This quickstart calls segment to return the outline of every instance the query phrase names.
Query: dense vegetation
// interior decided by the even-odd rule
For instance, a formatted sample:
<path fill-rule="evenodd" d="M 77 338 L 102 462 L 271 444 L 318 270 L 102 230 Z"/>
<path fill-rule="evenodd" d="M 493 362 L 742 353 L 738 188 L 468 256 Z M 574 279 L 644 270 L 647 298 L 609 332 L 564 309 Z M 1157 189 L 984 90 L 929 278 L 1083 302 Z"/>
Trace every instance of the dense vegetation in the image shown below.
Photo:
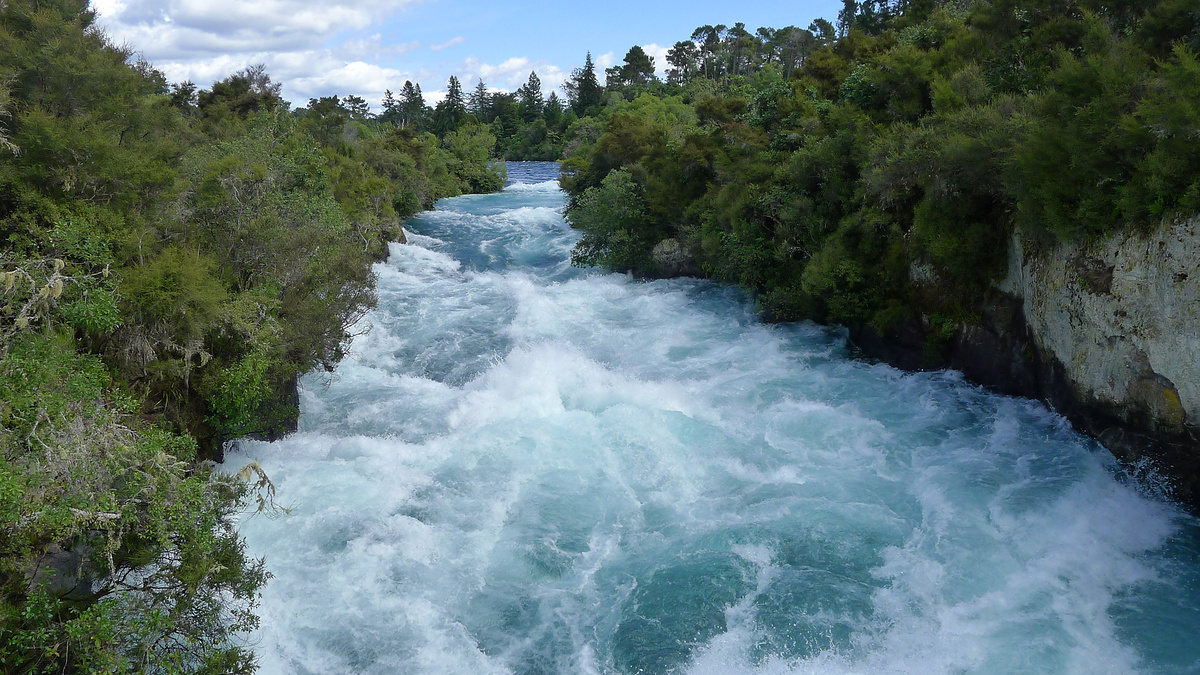
<path fill-rule="evenodd" d="M 1164 219 L 1200 209 L 1200 5 L 1190 0 L 1132 0 L 1128 2 L 993 0 L 848 0 L 835 25 L 819 19 L 806 30 L 705 26 L 671 48 L 667 80 L 659 81 L 637 47 L 599 83 L 589 62 L 567 84 L 578 119 L 569 131 L 562 183 L 571 196 L 568 217 L 584 233 L 574 260 L 651 275 L 692 272 L 743 284 L 759 293 L 765 314 L 776 319 L 811 318 L 885 330 L 899 321 L 922 321 L 933 341 L 972 317 L 995 279 L 1003 275 L 1014 230 L 1032 250 L 1054 241 L 1093 237 L 1127 227 L 1151 227 Z"/>
<path fill-rule="evenodd" d="M 385 94 L 380 120 L 418 131 L 434 131 L 441 135 L 464 126 L 485 125 L 495 139 L 495 155 L 508 160 L 533 160 L 552 161 L 561 158 L 564 145 L 564 132 L 578 117 L 563 104 L 556 91 L 544 96 L 540 79 L 535 72 L 531 72 L 527 82 L 515 92 L 491 91 L 481 79 L 471 92 L 465 95 L 460 82 L 454 75 L 449 78 L 446 97 L 432 109 L 425 104 L 420 85 L 406 80 L 398 98 L 389 89 Z"/>
<path fill-rule="evenodd" d="M 262 68 L 248 68 L 199 91 L 190 83 L 169 84 L 161 73 L 106 40 L 84 0 L 11 0 L 0 4 L 0 419 L 0 670 L 7 673 L 242 672 L 253 669 L 251 654 L 231 638 L 255 624 L 254 602 L 267 576 L 261 561 L 248 558 L 231 522 L 246 504 L 271 509 L 270 481 L 252 464 L 236 477 L 215 472 L 210 461 L 225 440 L 244 435 L 270 436 L 289 430 L 297 417 L 296 380 L 304 371 L 331 367 L 343 355 L 356 322 L 374 302 L 372 263 L 386 255 L 387 242 L 401 237 L 400 220 L 448 195 L 500 189 L 504 178 L 488 164 L 495 140 L 487 126 L 467 119 L 435 134 L 366 116 L 359 97 L 317 99 L 292 112 Z"/>

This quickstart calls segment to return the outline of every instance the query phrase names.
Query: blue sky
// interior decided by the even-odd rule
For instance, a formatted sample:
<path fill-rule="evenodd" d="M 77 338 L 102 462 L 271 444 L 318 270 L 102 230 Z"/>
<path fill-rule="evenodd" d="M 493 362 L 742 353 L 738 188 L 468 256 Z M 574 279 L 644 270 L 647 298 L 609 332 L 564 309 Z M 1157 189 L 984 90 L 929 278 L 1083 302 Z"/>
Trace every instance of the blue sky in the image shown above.
<path fill-rule="evenodd" d="M 531 69 L 537 72 L 547 92 L 560 84 L 590 51 L 600 67 L 619 61 L 632 45 L 641 45 L 665 68 L 664 51 L 699 25 L 742 22 L 752 31 L 761 26 L 806 26 L 818 16 L 834 21 L 841 0 L 728 2 L 709 0 L 663 3 L 623 0 L 573 4 L 540 0 L 512 0 L 504 3 L 473 0 L 105 0 L 93 0 L 102 25 L 118 43 L 126 43 L 176 81 L 191 80 L 203 87 L 245 66 L 262 62 L 275 80 L 284 83 L 284 97 L 301 106 L 314 96 L 358 94 L 376 106 L 386 88 L 397 92 L 407 79 L 419 82 L 431 103 L 442 97 L 449 75 L 457 75 L 468 89 L 480 78 L 491 88 L 511 91 L 525 82 Z"/>

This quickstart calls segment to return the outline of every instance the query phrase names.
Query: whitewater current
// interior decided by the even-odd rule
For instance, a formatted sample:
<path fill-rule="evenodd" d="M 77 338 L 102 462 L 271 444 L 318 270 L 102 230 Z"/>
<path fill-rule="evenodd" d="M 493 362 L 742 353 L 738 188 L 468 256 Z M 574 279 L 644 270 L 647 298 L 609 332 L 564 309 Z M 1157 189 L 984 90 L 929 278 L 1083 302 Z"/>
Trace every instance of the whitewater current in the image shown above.
<path fill-rule="evenodd" d="M 262 629 L 248 637 L 266 674 L 885 673 L 1200 673 L 1200 526 L 1195 518 L 1124 476 L 1107 452 L 1036 402 L 988 393 L 952 372 L 910 374 L 855 358 L 842 332 L 809 324 L 764 325 L 749 298 L 731 287 L 690 279 L 645 281 L 568 264 L 576 234 L 564 223 L 556 164 L 509 164 L 511 185 L 499 194 L 447 199 L 408 223 L 409 241 L 376 266 L 379 301 L 337 372 L 303 378 L 300 431 L 276 443 L 244 441 L 227 457 L 228 468 L 259 460 L 291 514 L 245 516 L 239 525 L 252 555 L 263 556 L 273 577 L 261 598 Z"/>

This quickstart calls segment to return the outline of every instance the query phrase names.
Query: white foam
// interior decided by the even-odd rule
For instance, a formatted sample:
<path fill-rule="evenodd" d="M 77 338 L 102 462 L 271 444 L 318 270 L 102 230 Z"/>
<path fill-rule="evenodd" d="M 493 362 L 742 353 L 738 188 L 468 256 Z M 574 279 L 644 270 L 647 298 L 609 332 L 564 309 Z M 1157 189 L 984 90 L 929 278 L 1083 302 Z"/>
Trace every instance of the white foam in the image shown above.
<path fill-rule="evenodd" d="M 1090 445 L 1037 405 L 987 394 L 953 374 L 904 374 L 885 366 L 845 361 L 840 337 L 816 326 L 762 327 L 734 293 L 689 280 L 643 282 L 597 271 L 559 276 L 572 238 L 548 197 L 560 195 L 550 182 L 507 188 L 505 194 L 449 200 L 420 218 L 438 237 L 414 235 L 377 269 L 380 303 L 333 378 L 304 378 L 302 431 L 274 444 L 247 442 L 229 456 L 229 467 L 258 458 L 292 515 L 243 521 L 252 554 L 266 556 L 274 578 L 263 597 L 263 629 L 254 637 L 265 673 L 396 673 L 615 672 L 615 644 L 654 578 L 684 561 L 717 557 L 743 574 L 736 599 L 716 609 L 726 628 L 675 665 L 693 674 L 1049 672 L 1123 673 L 1149 669 L 1137 641 L 1152 639 L 1121 623 L 1113 607 L 1171 583 L 1161 551 L 1178 535 L 1178 513 L 1119 481 Z M 788 601 L 804 608 L 813 632 L 788 638 Z M 491 255 L 464 266 L 451 251 Z M 1171 620 L 1197 623 L 1182 609 Z"/>
<path fill-rule="evenodd" d="M 526 193 L 531 192 L 551 194 L 560 193 L 560 188 L 557 179 L 533 183 L 515 183 L 504 188 L 504 192 L 519 193 Z"/>
<path fill-rule="evenodd" d="M 403 230 L 407 244 L 402 244 L 395 242 L 389 242 L 389 254 L 395 253 L 396 247 L 407 245 L 418 246 L 424 248 L 430 248 L 437 245 L 446 243 L 444 241 L 430 236 L 411 232 L 404 228 Z"/>

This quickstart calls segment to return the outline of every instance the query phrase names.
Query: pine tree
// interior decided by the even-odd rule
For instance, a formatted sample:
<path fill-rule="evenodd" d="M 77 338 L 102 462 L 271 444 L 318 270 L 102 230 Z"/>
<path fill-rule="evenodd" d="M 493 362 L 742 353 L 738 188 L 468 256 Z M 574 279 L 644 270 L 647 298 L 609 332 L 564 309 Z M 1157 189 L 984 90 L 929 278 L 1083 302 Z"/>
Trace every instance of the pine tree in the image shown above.
<path fill-rule="evenodd" d="M 457 77 L 453 75 L 449 77 L 447 97 L 437 104 L 434 113 L 434 130 L 440 137 L 457 129 L 467 115 L 467 111 L 460 82 Z"/>
<path fill-rule="evenodd" d="M 837 35 L 839 38 L 845 36 L 854 24 L 859 10 L 859 3 L 854 0 L 843 0 L 843 8 L 839 12 L 837 20 Z"/>
<path fill-rule="evenodd" d="M 350 115 L 351 119 L 359 121 L 366 120 L 370 115 L 370 108 L 365 99 L 356 95 L 348 95 L 343 100 L 343 106 Z"/>
<path fill-rule="evenodd" d="M 543 114 L 548 126 L 555 128 L 560 124 L 564 111 L 564 107 L 562 102 L 555 91 L 551 91 L 550 95 L 546 98 Z"/>
<path fill-rule="evenodd" d="M 667 61 L 672 67 L 667 74 L 667 81 L 677 84 L 686 84 L 699 70 L 698 60 L 699 52 L 694 42 L 688 41 L 680 41 L 674 45 L 667 55 Z"/>
<path fill-rule="evenodd" d="M 535 72 L 531 72 L 527 83 L 518 90 L 518 94 L 522 110 L 522 117 L 527 122 L 531 122 L 543 114 L 544 102 L 540 79 Z"/>
<path fill-rule="evenodd" d="M 400 122 L 402 127 L 409 127 L 422 128 L 427 115 L 427 110 L 419 84 L 415 85 L 410 81 L 406 81 L 401 93 L 400 108 Z"/>
<path fill-rule="evenodd" d="M 490 102 L 490 96 L 482 79 L 480 79 L 472 92 L 468 97 L 467 102 L 468 110 L 473 114 L 481 121 L 488 122 L 487 115 Z"/>
<path fill-rule="evenodd" d="M 603 100 L 603 89 L 598 82 L 593 61 L 589 51 L 586 58 L 584 67 L 573 70 L 572 77 L 563 85 L 570 99 L 572 109 L 581 117 L 586 116 L 589 110 L 600 106 Z"/>
<path fill-rule="evenodd" d="M 623 64 L 619 70 L 621 80 L 626 84 L 645 84 L 654 79 L 655 75 L 654 58 L 645 53 L 642 47 L 634 45 L 625 55 Z"/>
<path fill-rule="evenodd" d="M 389 88 L 385 93 L 382 103 L 383 112 L 379 115 L 378 119 L 383 122 L 390 124 L 397 124 L 401 118 L 400 107 L 400 103 L 395 97 Z"/>

